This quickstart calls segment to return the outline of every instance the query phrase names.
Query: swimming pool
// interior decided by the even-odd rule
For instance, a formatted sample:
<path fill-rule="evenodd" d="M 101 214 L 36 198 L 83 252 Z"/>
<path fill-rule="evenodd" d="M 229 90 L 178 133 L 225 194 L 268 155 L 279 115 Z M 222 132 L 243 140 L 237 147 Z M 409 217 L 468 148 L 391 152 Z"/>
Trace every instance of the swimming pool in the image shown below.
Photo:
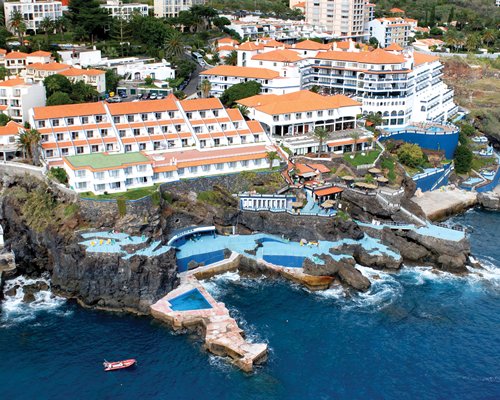
<path fill-rule="evenodd" d="M 198 263 L 204 263 L 204 265 L 207 265 L 221 261 L 224 259 L 224 250 L 218 250 L 216 251 L 208 252 L 206 253 L 194 254 L 190 256 L 182 258 L 178 258 L 177 261 L 178 271 L 183 272 L 188 270 L 188 265 L 190 261 L 194 261 Z"/>
<path fill-rule="evenodd" d="M 279 255 L 263 255 L 263 260 L 272 264 L 273 264 L 285 267 L 296 268 L 301 268 L 306 257 L 295 256 Z"/>
<path fill-rule="evenodd" d="M 169 301 L 172 310 L 177 311 L 185 311 L 207 309 L 213 308 L 212 307 L 199 290 L 196 288 L 170 300 Z"/>

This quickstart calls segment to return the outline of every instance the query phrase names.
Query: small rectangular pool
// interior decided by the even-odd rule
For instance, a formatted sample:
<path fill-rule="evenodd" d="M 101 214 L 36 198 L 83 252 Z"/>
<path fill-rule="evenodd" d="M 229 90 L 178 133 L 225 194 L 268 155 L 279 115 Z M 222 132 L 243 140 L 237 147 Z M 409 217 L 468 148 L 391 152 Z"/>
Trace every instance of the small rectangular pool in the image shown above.
<path fill-rule="evenodd" d="M 185 311 L 207 309 L 213 308 L 212 307 L 199 290 L 196 288 L 170 300 L 169 301 L 172 310 L 177 311 Z"/>
<path fill-rule="evenodd" d="M 305 257 L 296 256 L 276 255 L 263 255 L 263 260 L 272 264 L 279 266 L 287 267 L 292 268 L 301 268 L 303 264 Z"/>

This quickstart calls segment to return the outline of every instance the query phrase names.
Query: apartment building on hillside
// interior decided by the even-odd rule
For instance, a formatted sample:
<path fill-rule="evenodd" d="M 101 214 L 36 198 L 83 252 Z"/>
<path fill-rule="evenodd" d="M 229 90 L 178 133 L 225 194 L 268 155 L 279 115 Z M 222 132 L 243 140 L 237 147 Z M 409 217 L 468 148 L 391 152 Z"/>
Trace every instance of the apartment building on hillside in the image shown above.
<path fill-rule="evenodd" d="M 63 13 L 61 1 L 43 0 L 29 0 L 9 1 L 5 0 L 3 6 L 4 6 L 5 26 L 9 27 L 13 13 L 18 12 L 22 15 L 26 25 L 27 30 L 32 30 L 36 32 L 39 28 L 41 21 L 48 17 L 51 20 L 55 20 L 62 17 Z"/>
<path fill-rule="evenodd" d="M 107 0 L 106 3 L 101 5 L 101 8 L 105 9 L 113 18 L 121 18 L 125 20 L 129 20 L 135 14 L 143 16 L 148 16 L 150 7 L 146 4 L 140 3 L 125 3 L 121 0 Z"/>
<path fill-rule="evenodd" d="M 389 46 L 394 43 L 402 47 L 407 47 L 410 38 L 414 29 L 417 27 L 418 21 L 414 19 L 396 17 L 391 18 L 378 18 L 371 21 L 368 23 L 370 37 L 376 38 L 380 47 L 384 48 Z"/>
<path fill-rule="evenodd" d="M 28 121 L 29 111 L 34 107 L 45 106 L 46 102 L 46 94 L 45 87 L 40 83 L 33 84 L 25 82 L 25 80 L 20 78 L 14 78 L 0 82 L 0 112 L 8 116 L 14 121 L 18 123 L 24 123 Z"/>
<path fill-rule="evenodd" d="M 179 12 L 187 10 L 194 5 L 204 5 L 206 2 L 206 0 L 154 0 L 154 15 L 159 18 L 167 18 L 174 17 L 178 16 Z"/>

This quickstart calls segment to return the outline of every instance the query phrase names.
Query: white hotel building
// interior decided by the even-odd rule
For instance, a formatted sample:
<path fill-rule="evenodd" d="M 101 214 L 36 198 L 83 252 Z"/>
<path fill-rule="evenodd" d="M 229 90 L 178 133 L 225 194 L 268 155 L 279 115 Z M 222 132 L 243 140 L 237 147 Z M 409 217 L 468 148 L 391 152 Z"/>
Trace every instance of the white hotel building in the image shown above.
<path fill-rule="evenodd" d="M 40 0 L 20 0 L 18 1 L 4 1 L 5 26 L 9 27 L 10 25 L 11 17 L 14 12 L 18 12 L 22 14 L 28 30 L 37 31 L 43 18 L 48 18 L 51 20 L 55 20 L 63 16 L 62 1 Z"/>
<path fill-rule="evenodd" d="M 10 80 L 0 81 L 0 112 L 8 116 L 14 121 L 18 123 L 24 123 L 28 121 L 29 110 L 35 107 L 45 106 L 46 102 L 46 93 L 45 88 L 42 83 L 36 83 L 34 84 L 25 82 L 24 79 L 15 78 Z"/>
<path fill-rule="evenodd" d="M 196 5 L 204 5 L 206 2 L 206 0 L 154 0 L 154 15 L 159 18 L 167 18 L 174 17 L 178 16 L 179 12 L 188 10 L 191 6 Z"/>
<path fill-rule="evenodd" d="M 140 3 L 125 3 L 121 0 L 107 0 L 106 3 L 101 5 L 101 8 L 105 9 L 113 18 L 121 18 L 125 20 L 129 20 L 135 13 L 142 16 L 148 16 L 150 7 L 146 4 Z"/>
<path fill-rule="evenodd" d="M 129 103 L 108 104 L 104 102 L 46 107 L 35 107 L 30 114 L 30 123 L 41 132 L 43 157 L 49 167 L 63 166 L 69 174 L 71 187 L 80 192 L 91 191 L 95 193 L 118 192 L 128 189 L 181 179 L 235 172 L 269 167 L 266 153 L 274 148 L 258 121 L 245 121 L 238 109 L 225 109 L 217 98 L 180 101 L 170 95 L 167 99 Z"/>

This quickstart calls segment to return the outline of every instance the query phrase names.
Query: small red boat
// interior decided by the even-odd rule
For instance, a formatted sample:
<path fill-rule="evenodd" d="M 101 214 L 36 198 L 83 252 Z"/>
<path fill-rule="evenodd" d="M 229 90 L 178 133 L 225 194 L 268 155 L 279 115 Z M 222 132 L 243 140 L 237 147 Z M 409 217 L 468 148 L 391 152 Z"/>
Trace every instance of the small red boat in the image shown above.
<path fill-rule="evenodd" d="M 105 372 L 106 371 L 110 371 L 128 368 L 136 364 L 136 359 L 127 359 L 129 360 L 125 360 L 113 362 L 108 362 L 106 361 L 103 363 Z"/>

